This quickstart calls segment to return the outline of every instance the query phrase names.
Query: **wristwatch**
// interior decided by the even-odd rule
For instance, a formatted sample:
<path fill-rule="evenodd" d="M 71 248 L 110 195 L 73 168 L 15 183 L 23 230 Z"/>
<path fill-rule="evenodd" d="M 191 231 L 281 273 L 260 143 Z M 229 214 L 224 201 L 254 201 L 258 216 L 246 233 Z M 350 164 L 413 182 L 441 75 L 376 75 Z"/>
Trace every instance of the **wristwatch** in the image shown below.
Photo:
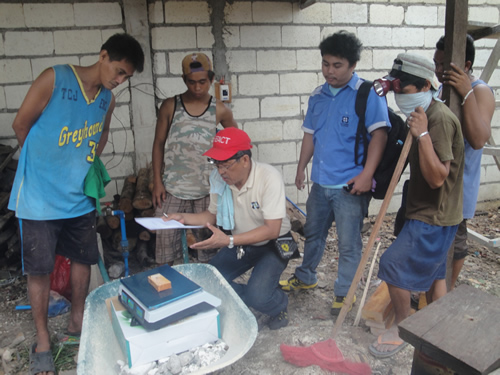
<path fill-rule="evenodd" d="M 234 238 L 231 234 L 229 237 L 229 243 L 228 248 L 232 249 L 234 246 Z"/>

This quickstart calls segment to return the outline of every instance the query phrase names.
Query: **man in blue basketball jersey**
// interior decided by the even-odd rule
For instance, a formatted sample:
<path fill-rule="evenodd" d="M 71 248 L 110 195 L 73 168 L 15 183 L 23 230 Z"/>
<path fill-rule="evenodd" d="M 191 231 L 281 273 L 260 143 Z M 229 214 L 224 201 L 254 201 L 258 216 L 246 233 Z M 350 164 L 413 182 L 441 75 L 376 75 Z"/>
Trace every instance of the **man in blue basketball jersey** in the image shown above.
<path fill-rule="evenodd" d="M 37 336 L 30 353 L 30 374 L 54 374 L 55 370 L 50 349 L 50 337 L 47 324 L 50 286 L 50 275 L 54 267 L 55 255 L 59 254 L 71 260 L 72 309 L 67 334 L 78 336 L 81 332 L 85 299 L 88 292 L 91 265 L 97 263 L 98 255 L 95 226 L 95 200 L 84 194 L 84 180 L 96 157 L 100 155 L 107 141 L 111 117 L 116 102 L 111 90 L 131 77 L 136 70 L 141 72 L 144 64 L 144 54 L 140 45 L 134 38 L 126 34 L 115 34 L 106 41 L 101 48 L 98 61 L 90 66 L 57 65 L 43 71 L 33 83 L 20 107 L 12 126 L 21 147 L 19 162 L 8 208 L 15 211 L 19 221 L 22 246 L 23 272 L 27 274 L 28 290 Z"/>

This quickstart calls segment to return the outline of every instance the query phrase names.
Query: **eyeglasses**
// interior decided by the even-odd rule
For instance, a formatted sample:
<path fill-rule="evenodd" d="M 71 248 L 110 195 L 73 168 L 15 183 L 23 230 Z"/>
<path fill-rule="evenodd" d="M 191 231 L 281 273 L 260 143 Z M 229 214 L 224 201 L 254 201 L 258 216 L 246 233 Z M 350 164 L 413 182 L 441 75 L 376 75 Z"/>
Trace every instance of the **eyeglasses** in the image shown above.
<path fill-rule="evenodd" d="M 222 162 L 209 158 L 208 157 L 208 162 L 216 167 L 219 171 L 219 172 L 228 170 L 235 164 L 239 161 L 239 158 L 235 159 L 234 160 L 233 158 L 234 162 L 229 164 L 227 161 Z"/>

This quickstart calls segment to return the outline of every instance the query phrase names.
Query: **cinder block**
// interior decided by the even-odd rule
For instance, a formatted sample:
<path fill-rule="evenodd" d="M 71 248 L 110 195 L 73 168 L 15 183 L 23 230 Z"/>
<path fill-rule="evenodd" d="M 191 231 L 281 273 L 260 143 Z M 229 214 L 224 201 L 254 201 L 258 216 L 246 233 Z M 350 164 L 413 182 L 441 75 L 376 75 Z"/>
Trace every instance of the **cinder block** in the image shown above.
<path fill-rule="evenodd" d="M 237 26 L 226 26 L 225 28 L 224 26 L 222 33 L 223 33 L 223 37 L 224 43 L 227 48 L 232 48 L 239 47 L 240 45 L 240 36 L 239 27 Z"/>
<path fill-rule="evenodd" d="M 408 6 L 405 17 L 405 21 L 407 25 L 430 26 L 437 26 L 437 7 L 431 6 Z"/>
<path fill-rule="evenodd" d="M 243 129 L 249 136 L 252 142 L 282 141 L 283 137 L 283 125 L 281 121 L 249 121 L 244 123 Z"/>
<path fill-rule="evenodd" d="M 230 72 L 255 72 L 257 68 L 257 63 L 256 52 L 253 50 L 229 50 L 226 54 L 228 64 Z"/>
<path fill-rule="evenodd" d="M 295 180 L 297 168 L 297 164 L 287 164 L 283 166 L 283 177 L 285 185 L 291 185 L 295 187 Z"/>
<path fill-rule="evenodd" d="M 404 19 L 404 9 L 402 6 L 386 5 L 378 4 L 370 5 L 370 25 L 401 25 Z"/>
<path fill-rule="evenodd" d="M 167 73 L 167 68 L 166 57 L 165 52 L 159 52 L 154 54 L 153 60 L 153 64 L 154 74 L 157 75 L 163 75 Z"/>
<path fill-rule="evenodd" d="M 299 3 L 293 3 L 293 24 L 328 24 L 332 23 L 331 7 L 330 3 L 317 3 L 312 6 L 308 7 L 304 9 L 300 9 Z"/>
<path fill-rule="evenodd" d="M 241 46 L 244 47 L 256 47 L 260 48 L 269 47 L 281 47 L 281 30 L 279 26 L 241 26 L 240 30 Z"/>
<path fill-rule="evenodd" d="M 320 42 L 320 26 L 283 26 L 282 31 L 282 43 L 283 47 L 289 47 L 293 48 L 302 47 L 312 47 L 317 48 Z"/>
<path fill-rule="evenodd" d="M 5 86 L 5 92 L 7 107 L 9 109 L 19 109 L 31 85 L 15 85 L 13 86 Z"/>
<path fill-rule="evenodd" d="M 214 35 L 212 33 L 212 27 L 210 26 L 200 26 L 196 28 L 197 36 L 197 47 L 200 48 L 210 48 L 214 45 L 215 41 Z"/>
<path fill-rule="evenodd" d="M 155 50 L 188 49 L 192 49 L 196 48 L 196 31 L 195 27 L 153 27 L 151 31 L 152 48 Z"/>
<path fill-rule="evenodd" d="M 404 49 L 377 49 L 373 51 L 373 66 L 380 70 L 389 72 L 392 68 L 394 60 L 400 52 L 404 52 Z M 388 98 L 391 95 L 387 95 Z"/>
<path fill-rule="evenodd" d="M 115 129 L 121 130 L 126 129 L 130 129 L 131 126 L 130 121 L 130 109 L 128 105 L 120 105 L 115 107 L 112 118 L 111 117 L 110 129 L 114 130 Z"/>
<path fill-rule="evenodd" d="M 426 28 L 424 31 L 424 47 L 432 49 L 434 52 L 436 43 L 443 34 L 444 36 L 444 32 L 442 29 L 438 28 L 439 29 L 433 28 Z M 476 56 L 474 64 L 474 68 L 476 65 L 478 53 L 476 49 Z"/>
<path fill-rule="evenodd" d="M 61 30 L 59 31 L 54 31 L 54 35 L 55 53 L 63 55 L 67 54 L 71 54 L 94 53 L 98 54 L 102 45 L 101 30 Z"/>
<path fill-rule="evenodd" d="M 412 47 L 422 47 L 424 44 L 424 28 L 398 28 L 392 30 L 392 46 L 397 47 L 409 48 Z"/>
<path fill-rule="evenodd" d="M 31 82 L 32 80 L 31 67 L 29 59 L 22 58 L 24 59 L 0 59 L 0 84 L 10 83 L 14 83 Z"/>
<path fill-rule="evenodd" d="M 273 71 L 296 70 L 297 66 L 296 59 L 296 52 L 293 50 L 272 50 L 268 51 L 257 51 L 257 71 Z"/>
<path fill-rule="evenodd" d="M 167 1 L 164 6 L 165 8 L 165 22 L 172 24 L 180 23 L 184 24 L 189 23 L 197 24 L 210 22 L 210 14 L 208 4 L 208 2 L 204 1 L 183 2 L 181 1 Z"/>
<path fill-rule="evenodd" d="M 117 87 L 113 90 L 112 91 L 115 97 L 115 101 L 116 105 L 124 103 L 130 104 L 130 87 L 129 82 L 126 83 L 121 85 Z"/>
<path fill-rule="evenodd" d="M 311 92 L 317 85 L 317 74 L 304 72 L 305 73 L 296 72 L 298 73 L 294 73 L 280 74 L 280 95 L 301 94 L 306 94 Z"/>
<path fill-rule="evenodd" d="M 279 97 L 267 97 L 261 100 L 261 118 L 274 117 L 293 117 L 299 115 L 300 107 L 300 102 L 299 97 L 295 96 L 283 96 Z"/>
<path fill-rule="evenodd" d="M 158 99 L 163 99 L 182 93 L 187 89 L 181 77 L 163 77 L 157 78 L 156 82 L 157 90 L 160 94 Z"/>
<path fill-rule="evenodd" d="M 31 59 L 31 63 L 33 75 L 34 78 L 36 78 L 46 69 L 53 66 L 57 65 L 66 64 L 79 65 L 79 58 L 75 56 L 62 56 L 58 57 L 36 58 Z"/>
<path fill-rule="evenodd" d="M 59 4 L 55 3 L 39 4 L 28 3 L 23 5 L 24 16 L 27 27 L 49 27 L 49 28 L 74 26 L 75 24 L 73 5 L 71 4 Z"/>
<path fill-rule="evenodd" d="M 259 160 L 263 162 L 272 164 L 289 163 L 296 162 L 297 159 L 295 143 L 293 142 L 282 142 L 280 143 L 268 143 L 259 145 Z"/>
<path fill-rule="evenodd" d="M 114 149 L 115 153 L 121 154 L 122 153 L 135 152 L 134 141 L 134 136 L 133 132 L 129 129 L 125 130 L 121 130 L 116 130 L 112 132 L 112 137 Z"/>
<path fill-rule="evenodd" d="M 0 113 L 0 124 L 2 124 L 2 126 L 0 126 L 0 138 L 15 137 L 15 134 L 13 128 L 12 130 L 12 125 L 14 120 L 16 116 L 16 113 Z M 2 138 L 2 143 L 4 143 L 3 140 Z"/>
<path fill-rule="evenodd" d="M 374 68 L 373 61 L 373 50 L 363 49 L 361 53 L 360 61 L 357 63 L 356 68 L 357 71 L 366 70 L 370 70 Z"/>
<path fill-rule="evenodd" d="M 0 29 L 19 28 L 26 26 L 25 21 L 23 10 L 23 5 L 20 3 L 16 4 L 6 3 L 0 3 Z"/>
<path fill-rule="evenodd" d="M 498 24 L 499 20 L 499 13 L 498 2 L 496 7 L 469 7 L 468 19 L 470 23 L 471 22 L 489 23 Z"/>
<path fill-rule="evenodd" d="M 292 3 L 276 2 L 271 2 L 257 1 L 252 3 L 252 11 L 253 21 L 256 23 L 288 23 L 292 22 Z"/>
<path fill-rule="evenodd" d="M 296 51 L 297 61 L 297 70 L 309 70 L 316 71 L 321 70 L 321 54 L 318 48 L 314 49 L 301 49 Z"/>
<path fill-rule="evenodd" d="M 5 42 L 4 46 L 6 55 L 9 56 L 38 55 L 51 55 L 54 51 L 54 44 L 52 32 L 41 32 L 36 31 L 32 32 L 5 32 Z"/>
<path fill-rule="evenodd" d="M 232 103 L 232 110 L 234 117 L 238 122 L 242 120 L 259 118 L 259 100 L 255 98 L 235 98 Z"/>
<path fill-rule="evenodd" d="M 358 28 L 357 36 L 362 42 L 365 47 L 390 47 L 392 44 L 392 28 L 386 27 L 363 27 Z M 404 30 L 400 28 L 397 28 L 398 32 Z"/>
<path fill-rule="evenodd" d="M 279 94 L 279 78 L 277 74 L 243 74 L 239 76 L 238 83 L 239 94 L 244 95 L 251 96 L 268 95 Z"/>
<path fill-rule="evenodd" d="M 343 3 L 332 3 L 332 23 L 343 24 L 364 24 L 368 23 L 368 10 L 367 5 L 363 4 Z"/>
<path fill-rule="evenodd" d="M 149 22 L 153 24 L 163 23 L 164 21 L 164 17 L 163 2 L 161 1 L 156 1 L 154 2 L 149 4 L 148 7 L 149 18 Z"/>
<path fill-rule="evenodd" d="M 303 132 L 301 128 L 303 121 L 298 119 L 288 119 L 290 120 L 285 120 L 283 124 L 283 139 L 286 140 L 301 140 L 303 137 Z"/>
<path fill-rule="evenodd" d="M 113 196 L 121 193 L 121 189 L 120 191 L 118 191 L 117 186 L 117 181 L 113 178 L 105 187 L 105 191 L 106 195 L 105 197 L 101 199 L 101 203 L 106 202 L 110 202 L 113 200 Z"/>
<path fill-rule="evenodd" d="M 252 23 L 252 4 L 249 2 L 234 2 L 231 4 L 228 2 L 226 2 L 224 13 L 224 19 L 227 24 L 245 24 Z"/>
<path fill-rule="evenodd" d="M 0 109 L 5 109 L 6 107 L 6 100 L 4 88 L 1 85 L 0 88 Z"/>
<path fill-rule="evenodd" d="M 75 18 L 75 22 L 76 26 L 101 26 L 118 25 L 122 23 L 122 10 L 120 5 L 118 2 L 110 3 L 105 3 L 101 2 L 95 3 L 83 3 L 75 2 L 74 6 Z"/>
<path fill-rule="evenodd" d="M 485 167 L 484 168 L 485 172 L 484 176 L 485 176 L 483 180 L 480 181 L 483 183 L 494 183 L 498 184 L 500 181 L 500 171 L 495 163 L 494 165 L 489 165 Z"/>
<path fill-rule="evenodd" d="M 6 55 L 5 54 L 4 45 L 3 38 L 0 38 L 0 56 Z"/>
<path fill-rule="evenodd" d="M 487 184 L 481 184 L 479 191 L 478 200 L 478 202 L 483 201 L 491 200 L 500 199 L 500 189 L 498 189 L 498 183 L 489 183 Z"/>

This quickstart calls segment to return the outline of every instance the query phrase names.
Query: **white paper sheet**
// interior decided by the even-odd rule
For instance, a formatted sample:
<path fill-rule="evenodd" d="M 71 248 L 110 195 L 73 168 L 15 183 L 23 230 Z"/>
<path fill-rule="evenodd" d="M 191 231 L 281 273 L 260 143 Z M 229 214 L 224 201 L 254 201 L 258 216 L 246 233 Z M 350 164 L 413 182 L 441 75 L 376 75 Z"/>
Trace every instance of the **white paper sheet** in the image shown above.
<path fill-rule="evenodd" d="M 185 225 L 175 220 L 164 221 L 162 218 L 156 217 L 148 217 L 144 218 L 135 218 L 136 222 L 150 230 L 155 230 L 176 229 L 199 228 L 204 228 L 202 226 Z"/>

